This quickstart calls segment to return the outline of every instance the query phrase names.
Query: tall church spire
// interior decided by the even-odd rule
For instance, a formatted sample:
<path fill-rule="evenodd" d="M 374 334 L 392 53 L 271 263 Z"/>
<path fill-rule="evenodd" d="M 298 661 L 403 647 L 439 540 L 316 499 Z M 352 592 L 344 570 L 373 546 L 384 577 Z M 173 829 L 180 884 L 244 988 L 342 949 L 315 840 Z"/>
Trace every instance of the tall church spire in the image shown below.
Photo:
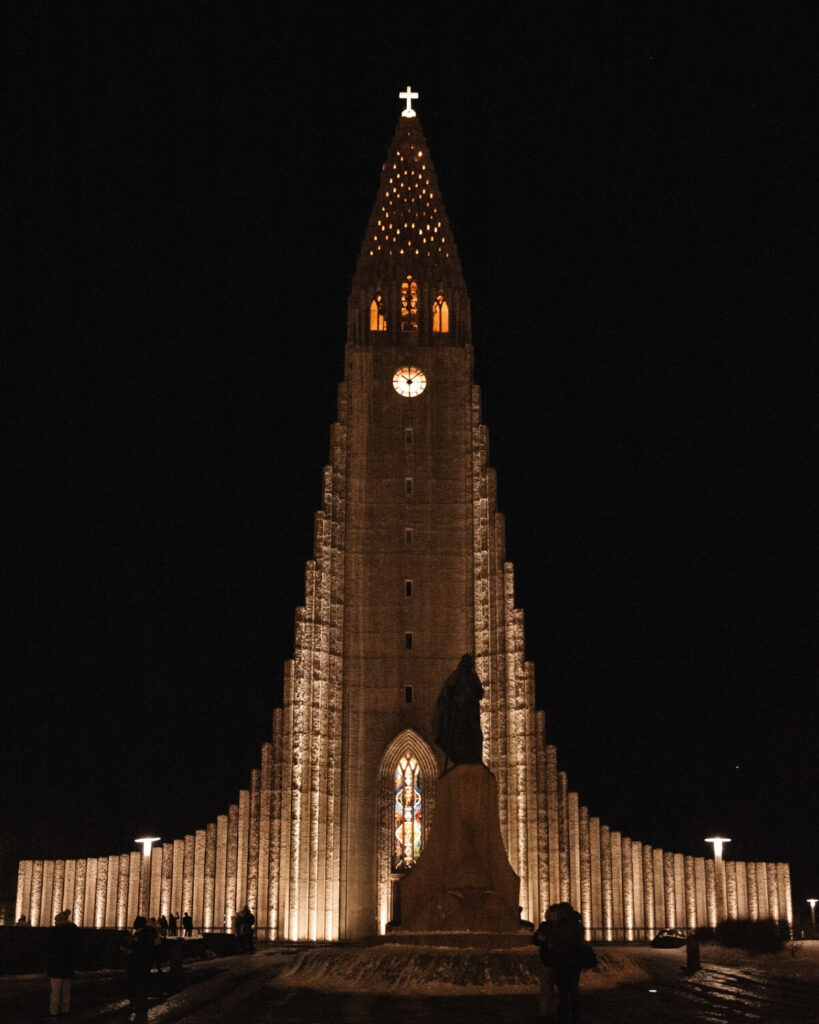
<path fill-rule="evenodd" d="M 428 344 L 432 333 L 447 333 L 449 345 L 469 343 L 469 317 L 468 298 L 456 247 L 421 124 L 410 102 L 419 96 L 409 88 L 400 94 L 407 104 L 400 117 L 382 170 L 380 185 L 358 259 L 350 303 L 349 340 L 362 345 L 372 341 L 370 331 L 416 333 L 416 340 Z M 446 307 L 447 329 L 441 332 L 444 303 Z"/>

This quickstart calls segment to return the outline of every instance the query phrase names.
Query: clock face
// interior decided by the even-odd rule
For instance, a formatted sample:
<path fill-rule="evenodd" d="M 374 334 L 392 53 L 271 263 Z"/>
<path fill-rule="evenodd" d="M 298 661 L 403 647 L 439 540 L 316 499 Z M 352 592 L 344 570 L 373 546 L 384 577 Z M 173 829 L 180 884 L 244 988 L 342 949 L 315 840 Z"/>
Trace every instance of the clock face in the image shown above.
<path fill-rule="evenodd" d="M 420 395 L 426 387 L 427 383 L 425 375 L 419 368 L 411 366 L 402 366 L 393 374 L 393 387 L 398 394 L 404 397 L 411 398 Z"/>

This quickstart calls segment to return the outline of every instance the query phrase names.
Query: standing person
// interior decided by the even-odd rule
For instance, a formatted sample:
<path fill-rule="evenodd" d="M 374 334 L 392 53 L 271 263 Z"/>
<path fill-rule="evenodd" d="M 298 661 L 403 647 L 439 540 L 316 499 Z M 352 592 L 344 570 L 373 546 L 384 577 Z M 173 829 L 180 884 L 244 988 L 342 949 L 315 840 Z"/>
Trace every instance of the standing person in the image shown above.
<path fill-rule="evenodd" d="M 575 1024 L 579 1021 L 579 981 L 581 970 L 586 966 L 595 966 L 596 960 L 592 949 L 584 943 L 584 932 L 580 915 L 569 903 L 563 902 L 549 907 L 546 920 L 539 927 L 532 941 L 539 946 L 540 959 L 544 969 L 541 979 L 539 1012 L 542 1019 L 547 1019 L 557 1003 L 557 1021 Z"/>
<path fill-rule="evenodd" d="M 135 1013 L 135 1022 L 147 1022 L 148 998 L 148 990 L 151 969 L 154 959 L 154 930 L 148 927 L 146 917 L 137 915 L 133 923 L 133 931 L 127 951 L 126 970 L 127 989 L 131 1008 Z"/>
<path fill-rule="evenodd" d="M 193 920 L 188 911 L 186 911 L 182 918 L 183 931 L 186 938 L 192 937 Z"/>
<path fill-rule="evenodd" d="M 165 939 L 168 932 L 169 926 L 168 920 L 163 913 L 160 917 L 158 922 L 160 930 L 160 935 L 161 939 Z"/>
<path fill-rule="evenodd" d="M 76 925 L 70 921 L 71 911 L 66 909 L 56 915 L 49 939 L 48 962 L 48 974 L 51 985 L 49 1012 L 51 1018 L 67 1016 L 70 1009 L 70 993 L 76 962 L 79 931 Z"/>
<path fill-rule="evenodd" d="M 239 939 L 239 953 L 254 953 L 253 937 L 255 917 L 246 904 L 241 912 L 236 917 L 236 932 Z"/>
<path fill-rule="evenodd" d="M 169 934 L 174 938 L 177 934 L 177 924 L 179 920 L 179 915 L 173 912 L 169 914 L 168 927 Z"/>

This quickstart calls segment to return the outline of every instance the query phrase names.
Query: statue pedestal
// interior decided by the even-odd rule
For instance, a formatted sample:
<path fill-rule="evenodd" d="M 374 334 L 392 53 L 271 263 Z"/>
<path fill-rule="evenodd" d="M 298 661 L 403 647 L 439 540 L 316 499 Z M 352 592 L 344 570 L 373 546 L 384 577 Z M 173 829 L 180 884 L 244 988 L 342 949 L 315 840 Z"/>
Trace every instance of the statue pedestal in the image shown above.
<path fill-rule="evenodd" d="M 400 882 L 401 926 L 391 933 L 396 938 L 403 932 L 516 932 L 519 928 L 519 879 L 508 861 L 500 829 L 496 778 L 483 764 L 461 764 L 446 772 L 438 781 L 434 819 L 426 844 L 416 865 Z"/>

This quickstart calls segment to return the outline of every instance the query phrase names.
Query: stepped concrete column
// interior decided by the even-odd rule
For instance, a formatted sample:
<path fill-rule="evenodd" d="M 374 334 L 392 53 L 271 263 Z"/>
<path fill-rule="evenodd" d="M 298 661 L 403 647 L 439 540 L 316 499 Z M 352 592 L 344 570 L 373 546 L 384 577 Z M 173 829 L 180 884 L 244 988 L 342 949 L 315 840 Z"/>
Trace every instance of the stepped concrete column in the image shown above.
<path fill-rule="evenodd" d="M 792 896 L 789 864 L 785 862 L 781 862 L 777 864 L 777 877 L 780 890 L 780 911 L 787 922 L 793 937 L 793 915 Z"/>
<path fill-rule="evenodd" d="M 113 928 L 117 927 L 117 920 L 119 884 L 119 872 L 120 858 L 115 854 L 108 857 L 107 887 L 105 917 L 105 928 Z"/>
<path fill-rule="evenodd" d="M 591 938 L 602 938 L 603 919 L 602 906 L 601 832 L 600 819 L 592 816 L 589 820 L 590 877 L 591 907 L 590 926 L 593 930 Z"/>
<path fill-rule="evenodd" d="M 173 862 L 171 896 L 171 910 L 181 918 L 182 912 L 184 867 L 185 839 L 176 839 L 173 843 Z M 177 929 L 181 931 L 181 922 L 177 922 Z"/>
<path fill-rule="evenodd" d="M 564 902 L 571 900 L 569 829 L 568 784 L 566 771 L 558 773 L 558 825 L 559 855 L 559 901 Z"/>
<path fill-rule="evenodd" d="M 614 939 L 622 939 L 624 926 L 623 913 L 623 873 L 621 832 L 610 830 L 611 858 L 612 918 L 613 935 Z"/>
<path fill-rule="evenodd" d="M 748 903 L 747 898 L 747 874 L 745 862 L 735 862 L 735 869 L 736 892 L 737 910 L 737 915 L 739 919 L 745 919 L 749 917 Z"/>
<path fill-rule="evenodd" d="M 734 920 L 738 918 L 737 871 L 737 867 L 736 863 L 731 861 L 725 864 L 726 907 L 728 918 Z"/>
<path fill-rule="evenodd" d="M 631 846 L 632 862 L 633 894 L 633 908 L 635 935 L 636 939 L 645 939 L 645 902 L 643 872 L 643 855 L 641 842 L 632 840 Z"/>
<path fill-rule="evenodd" d="M 707 922 L 709 927 L 715 928 L 718 922 L 718 911 L 717 894 L 714 862 L 709 859 L 705 861 L 705 882 L 706 892 Z"/>
<path fill-rule="evenodd" d="M 94 910 L 94 928 L 103 928 L 105 925 L 107 895 L 108 889 L 107 885 L 108 873 L 108 857 L 98 857 L 97 862 L 96 889 L 95 893 Z"/>
<path fill-rule="evenodd" d="M 756 873 L 759 916 L 762 919 L 772 916 L 769 906 L 768 897 L 767 866 L 765 862 L 757 862 L 753 865 Z"/>
<path fill-rule="evenodd" d="M 96 888 L 98 862 L 98 858 L 87 858 L 86 863 L 85 894 L 85 904 L 83 910 L 83 925 L 90 928 L 95 926 Z"/>
<path fill-rule="evenodd" d="M 705 857 L 694 857 L 694 864 L 696 891 L 696 914 L 698 926 L 708 926 L 708 909 L 706 891 L 706 880 Z"/>
<path fill-rule="evenodd" d="M 768 889 L 768 898 L 769 916 L 777 921 L 781 919 L 777 879 L 777 869 L 775 863 L 770 862 L 766 864 L 766 873 Z"/>
<path fill-rule="evenodd" d="M 124 929 L 129 926 L 128 913 L 130 858 L 129 854 L 123 852 L 118 859 L 117 878 L 116 913 L 115 928 Z"/>
<path fill-rule="evenodd" d="M 731 841 L 728 837 L 714 836 L 704 840 L 713 845 L 717 916 L 718 920 L 723 920 L 727 917 L 728 911 L 727 907 L 725 873 L 723 857 L 723 849 L 725 844 Z"/>
<path fill-rule="evenodd" d="M 677 927 L 684 927 L 684 923 L 686 919 L 685 884 L 684 855 L 680 853 L 675 853 L 674 858 L 675 911 L 675 915 L 677 923 Z"/>
<path fill-rule="evenodd" d="M 591 885 L 591 859 L 590 832 L 588 808 L 580 807 L 579 824 L 580 870 L 580 905 L 577 909 L 581 912 L 586 938 L 591 938 L 592 914 Z"/>
<path fill-rule="evenodd" d="M 217 930 L 223 928 L 229 933 L 232 928 L 232 920 L 228 922 L 225 911 L 227 879 L 226 873 L 228 820 L 227 815 L 217 815 L 216 832 L 215 890 L 214 896 L 213 925 Z"/>
<path fill-rule="evenodd" d="M 631 838 L 623 837 L 621 841 L 621 862 L 622 892 L 623 914 L 623 924 L 625 931 L 625 937 L 629 942 L 634 940 L 634 895 L 632 849 Z"/>
<path fill-rule="evenodd" d="M 675 885 L 674 856 L 672 852 L 664 851 L 663 858 L 664 898 L 665 905 L 666 927 L 671 928 L 677 928 Z"/>
<path fill-rule="evenodd" d="M 72 921 L 75 895 L 76 875 L 76 860 L 66 860 L 63 900 L 64 905 L 63 909 L 72 909 Z"/>
<path fill-rule="evenodd" d="M 696 879 L 694 857 L 687 854 L 684 858 L 684 872 L 685 912 L 686 927 L 692 930 L 697 927 L 696 892 Z"/>
<path fill-rule="evenodd" d="M 203 925 L 205 867 L 205 858 L 207 834 L 206 829 L 197 829 L 195 833 L 194 864 L 193 869 L 193 906 L 191 910 L 191 915 L 193 919 L 193 928 L 202 929 Z"/>
<path fill-rule="evenodd" d="M 652 853 L 653 857 L 654 910 L 655 916 L 655 926 L 658 930 L 666 927 L 665 904 L 664 859 L 664 853 L 662 849 L 653 849 Z"/>
<path fill-rule="evenodd" d="M 569 901 L 575 909 L 579 911 L 581 906 L 580 841 L 579 814 L 579 798 L 577 792 L 569 792 L 567 800 L 568 834 L 569 846 L 569 878 L 570 896 Z"/>
<path fill-rule="evenodd" d="M 171 902 L 173 875 L 174 842 L 163 843 L 161 850 L 161 872 L 159 913 L 168 919 L 171 912 Z"/>
<path fill-rule="evenodd" d="M 49 860 L 43 862 L 43 867 L 40 916 L 40 926 L 51 926 L 54 922 L 54 917 L 52 905 L 52 897 L 54 870 L 54 861 Z"/>
<path fill-rule="evenodd" d="M 748 916 L 753 920 L 759 919 L 759 908 L 756 867 L 754 863 L 750 862 L 746 862 L 744 866 L 745 870 L 748 908 Z"/>
<path fill-rule="evenodd" d="M 57 860 L 55 864 L 53 887 L 52 904 L 53 916 L 61 912 L 64 908 L 65 860 Z"/>
<path fill-rule="evenodd" d="M 546 745 L 546 799 L 548 843 L 549 877 L 549 889 L 547 903 L 549 905 L 560 901 L 560 882 L 559 815 L 557 753 L 556 747 L 552 745 Z"/>
<path fill-rule="evenodd" d="M 214 923 L 217 833 L 217 826 L 215 822 L 206 825 L 205 854 L 203 880 L 203 903 L 202 920 L 203 930 L 213 931 Z"/>
<path fill-rule="evenodd" d="M 144 836 L 134 840 L 142 847 L 141 873 L 139 903 L 139 914 L 146 917 L 150 916 L 151 877 L 151 851 L 153 843 L 161 841 L 159 837 L 151 837 Z"/>
<path fill-rule="evenodd" d="M 129 864 L 127 926 L 131 926 L 136 917 L 140 912 L 139 906 L 141 883 L 143 854 L 139 851 L 134 851 L 129 854 Z"/>
<path fill-rule="evenodd" d="M 195 855 L 196 849 L 196 836 L 191 834 L 185 836 L 183 875 L 182 903 L 181 914 L 192 914 L 193 908 Z"/>
<path fill-rule="evenodd" d="M 18 878 L 16 895 L 15 914 L 14 921 L 19 920 L 21 916 L 25 916 L 27 922 L 30 918 L 30 899 L 31 877 L 33 862 L 29 860 L 24 861 L 20 861 L 18 865 Z"/>
<path fill-rule="evenodd" d="M 239 808 L 237 804 L 233 804 L 228 807 L 227 826 L 226 872 L 225 917 L 228 927 L 232 927 L 233 919 L 235 915 L 240 908 L 237 904 Z"/>
<path fill-rule="evenodd" d="M 81 928 L 84 924 L 86 864 L 86 859 L 77 859 L 75 866 L 75 879 L 74 900 L 72 920 Z"/>
<path fill-rule="evenodd" d="M 654 872 L 653 865 L 653 847 L 644 844 L 642 851 L 643 862 L 642 871 L 644 894 L 644 906 L 646 937 L 653 937 L 656 927 L 655 898 Z"/>
<path fill-rule="evenodd" d="M 608 826 L 602 825 L 600 829 L 600 847 L 603 919 L 603 938 L 607 941 L 613 940 L 613 904 L 612 881 L 612 853 L 611 834 Z"/>

